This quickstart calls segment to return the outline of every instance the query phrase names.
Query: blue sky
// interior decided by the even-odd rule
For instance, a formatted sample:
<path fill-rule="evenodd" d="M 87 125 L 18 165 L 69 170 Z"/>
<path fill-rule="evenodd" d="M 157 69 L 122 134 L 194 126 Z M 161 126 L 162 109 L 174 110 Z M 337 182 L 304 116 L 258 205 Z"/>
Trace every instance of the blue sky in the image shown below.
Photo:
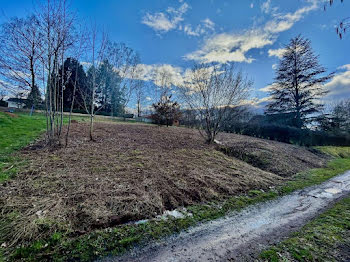
<path fill-rule="evenodd" d="M 140 53 L 143 63 L 149 72 L 164 65 L 174 74 L 174 78 L 181 78 L 186 70 L 192 67 L 194 62 L 207 62 L 216 61 L 220 62 L 233 61 L 254 81 L 254 89 L 251 95 L 251 99 L 255 99 L 257 103 L 265 101 L 267 96 L 266 87 L 272 83 L 274 74 L 273 66 L 278 62 L 278 56 L 284 44 L 288 43 L 289 39 L 299 34 L 310 39 L 315 52 L 320 55 L 320 62 L 331 71 L 336 71 L 336 77 L 326 85 L 330 92 L 327 98 L 327 102 L 346 98 L 350 98 L 350 56 L 349 52 L 350 32 L 341 40 L 337 37 L 334 27 L 342 18 L 350 16 L 350 0 L 345 0 L 343 4 L 336 0 L 334 6 L 330 7 L 324 13 L 322 0 L 295 0 L 291 1 L 273 0 L 161 0 L 72 0 L 72 7 L 82 19 L 95 19 L 101 25 L 106 27 L 112 40 L 125 43 Z M 6 17 L 22 16 L 32 9 L 34 0 L 20 0 L 12 1 L 2 0 L 1 8 Z"/>

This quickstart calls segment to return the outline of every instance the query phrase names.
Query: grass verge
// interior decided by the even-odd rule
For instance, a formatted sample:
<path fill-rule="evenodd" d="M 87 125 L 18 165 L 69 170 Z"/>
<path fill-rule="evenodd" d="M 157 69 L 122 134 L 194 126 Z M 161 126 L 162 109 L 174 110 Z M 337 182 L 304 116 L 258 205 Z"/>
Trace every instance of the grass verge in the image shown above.
<path fill-rule="evenodd" d="M 350 236 L 349 232 L 350 226 L 350 197 L 348 197 L 338 203 L 332 208 L 328 210 L 316 218 L 306 225 L 300 230 L 284 241 L 264 251 L 260 255 L 260 260 L 276 262 L 281 261 L 346 261 L 350 260 Z M 326 172 L 321 172 L 321 170 L 315 170 L 313 174 L 321 178 L 325 174 L 330 175 L 338 169 L 349 169 L 350 159 L 350 147 L 334 147 L 326 146 L 316 148 L 325 153 L 338 158 L 330 162 L 331 169 Z"/>
<path fill-rule="evenodd" d="M 348 197 L 335 205 L 335 206 L 324 213 L 306 225 L 298 232 L 279 244 L 264 251 L 260 255 L 260 259 L 263 261 L 270 261 L 274 262 L 281 261 L 349 261 L 350 257 L 350 236 L 349 232 L 350 228 L 350 197 Z"/>
<path fill-rule="evenodd" d="M 37 115 L 31 116 L 23 114 L 10 115 L 5 113 L 0 112 L 0 183 L 5 181 L 17 173 L 19 168 L 25 164 L 25 162 L 12 153 L 25 146 L 34 140 L 45 130 L 46 126 L 45 117 L 39 114 Z"/>
<path fill-rule="evenodd" d="M 233 211 L 237 211 L 248 206 L 256 203 L 273 199 L 312 185 L 319 184 L 333 177 L 350 169 L 350 158 L 336 158 L 330 162 L 326 168 L 314 169 L 304 173 L 296 175 L 293 179 L 276 188 L 266 192 L 258 190 L 252 190 L 246 195 L 238 196 L 229 198 L 224 201 L 212 202 L 208 204 L 194 205 L 186 208 L 192 215 L 179 219 L 157 220 L 151 220 L 145 223 L 124 225 L 97 231 L 78 237 L 72 235 L 68 232 L 56 232 L 50 238 L 35 242 L 28 246 L 19 248 L 7 255 L 10 260 L 15 260 L 24 259 L 30 261 L 64 261 L 68 260 L 89 261 L 108 255 L 119 255 L 137 244 L 143 244 L 149 241 L 153 241 L 188 228 L 202 222 L 218 218 L 223 216 Z M 338 148 L 336 156 L 343 150 L 347 151 L 350 148 Z M 318 148 L 322 151 L 329 150 L 328 146 L 327 148 Z"/>

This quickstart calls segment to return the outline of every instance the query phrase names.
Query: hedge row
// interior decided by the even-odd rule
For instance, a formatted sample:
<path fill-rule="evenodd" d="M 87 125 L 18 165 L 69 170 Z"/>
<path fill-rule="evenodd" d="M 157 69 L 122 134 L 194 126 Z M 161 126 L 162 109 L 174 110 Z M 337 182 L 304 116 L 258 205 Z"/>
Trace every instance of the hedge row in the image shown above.
<path fill-rule="evenodd" d="M 231 125 L 227 125 L 223 127 L 223 131 L 235 133 L 267 139 L 288 143 L 306 146 L 326 145 L 341 146 L 350 146 L 350 135 L 339 135 L 325 132 L 321 131 L 314 131 L 307 129 L 300 129 L 288 126 L 265 124 L 264 125 L 248 124 L 235 123 Z"/>

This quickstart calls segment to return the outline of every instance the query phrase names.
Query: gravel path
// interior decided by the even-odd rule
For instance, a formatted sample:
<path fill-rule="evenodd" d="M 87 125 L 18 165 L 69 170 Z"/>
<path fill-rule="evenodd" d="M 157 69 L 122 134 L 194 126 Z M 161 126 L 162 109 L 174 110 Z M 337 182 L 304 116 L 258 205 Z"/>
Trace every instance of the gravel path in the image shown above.
<path fill-rule="evenodd" d="M 136 249 L 122 257 L 112 257 L 104 259 L 103 261 L 161 261 L 159 262 L 173 261 L 250 261 L 263 249 L 267 246 L 276 243 L 291 233 L 299 229 L 314 217 L 323 211 L 337 200 L 350 194 L 350 170 L 345 173 L 335 177 L 320 185 L 311 187 L 305 189 L 280 198 L 276 200 L 263 203 L 247 208 L 238 213 L 234 213 L 223 218 L 208 223 L 202 224 L 178 235 L 165 239 L 161 242 L 156 243 L 141 249 Z"/>

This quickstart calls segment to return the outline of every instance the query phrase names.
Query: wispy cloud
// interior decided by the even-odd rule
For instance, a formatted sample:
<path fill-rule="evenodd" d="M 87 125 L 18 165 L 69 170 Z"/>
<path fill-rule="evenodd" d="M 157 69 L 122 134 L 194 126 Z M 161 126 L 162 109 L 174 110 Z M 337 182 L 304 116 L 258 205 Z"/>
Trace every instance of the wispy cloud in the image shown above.
<path fill-rule="evenodd" d="M 189 24 L 185 25 L 183 28 L 184 33 L 190 36 L 199 36 L 209 32 L 210 31 L 214 31 L 215 29 L 215 23 L 208 18 L 205 19 L 201 21 L 201 23 L 194 28 Z"/>
<path fill-rule="evenodd" d="M 263 92 L 267 92 L 267 93 L 271 92 L 276 85 L 274 84 L 270 84 L 272 85 L 268 85 L 264 87 L 259 89 L 259 91 Z"/>
<path fill-rule="evenodd" d="M 206 40 L 203 46 L 198 50 L 184 56 L 185 59 L 203 62 L 219 62 L 224 63 L 230 61 L 251 63 L 255 59 L 246 55 L 250 50 L 255 49 L 262 48 L 268 45 L 272 45 L 276 40 L 279 34 L 284 31 L 289 30 L 295 23 L 299 21 L 307 14 L 318 7 L 318 0 L 307 0 L 308 5 L 297 10 L 293 13 L 284 13 L 286 14 L 277 13 L 278 8 L 273 8 L 270 1 L 265 2 L 262 7 L 263 12 L 272 14 L 272 19 L 270 20 L 262 26 L 249 29 L 242 33 L 224 33 L 218 34 Z"/>
<path fill-rule="evenodd" d="M 198 25 L 194 26 L 188 23 L 184 23 L 184 16 L 186 12 L 191 8 L 186 2 L 181 1 L 179 2 L 183 4 L 177 9 L 173 7 L 168 7 L 165 12 L 159 12 L 152 14 L 148 13 L 143 17 L 141 22 L 146 25 L 150 27 L 158 33 L 160 34 L 168 32 L 174 30 L 181 31 L 185 34 L 189 36 L 199 36 L 211 32 L 215 31 L 215 23 L 208 18 L 201 21 Z"/>
<path fill-rule="evenodd" d="M 154 30 L 160 33 L 164 33 L 174 29 L 176 29 L 179 24 L 179 23 L 183 21 L 183 15 L 188 11 L 189 7 L 189 5 L 185 2 L 177 9 L 170 7 L 169 6 L 165 12 L 158 12 L 154 14 L 147 13 L 142 19 L 142 23 L 150 27 Z"/>

